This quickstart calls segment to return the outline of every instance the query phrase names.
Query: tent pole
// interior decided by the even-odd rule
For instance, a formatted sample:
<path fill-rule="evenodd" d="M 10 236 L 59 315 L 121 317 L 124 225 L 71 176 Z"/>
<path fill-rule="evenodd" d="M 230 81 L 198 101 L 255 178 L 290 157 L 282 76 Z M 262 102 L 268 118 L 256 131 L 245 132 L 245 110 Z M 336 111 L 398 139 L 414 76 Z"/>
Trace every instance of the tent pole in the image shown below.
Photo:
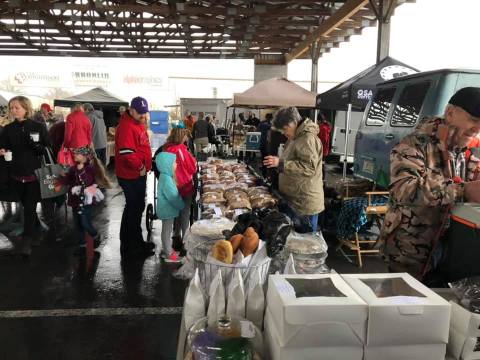
<path fill-rule="evenodd" d="M 348 105 L 348 110 L 346 115 L 345 124 L 345 137 L 344 152 L 343 173 L 343 181 L 347 180 L 346 179 L 348 161 L 347 163 L 348 151 L 348 137 L 350 126 L 351 116 L 351 112 L 352 106 L 350 102 Z"/>

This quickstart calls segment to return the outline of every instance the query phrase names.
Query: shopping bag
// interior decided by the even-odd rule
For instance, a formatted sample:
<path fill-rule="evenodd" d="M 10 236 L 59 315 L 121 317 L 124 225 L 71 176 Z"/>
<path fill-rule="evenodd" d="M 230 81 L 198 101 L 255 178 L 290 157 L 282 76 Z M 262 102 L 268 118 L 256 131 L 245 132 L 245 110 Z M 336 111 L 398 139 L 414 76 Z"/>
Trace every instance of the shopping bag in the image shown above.
<path fill-rule="evenodd" d="M 60 196 L 66 194 L 67 190 L 68 190 L 67 186 L 60 184 L 58 180 L 59 180 L 62 175 L 63 171 L 63 167 L 59 164 L 55 164 L 52 157 L 51 153 L 49 149 L 47 149 L 47 159 L 45 159 L 45 155 L 42 159 L 42 164 L 41 168 L 35 170 L 35 173 L 40 184 L 41 198 L 44 199 L 52 198 Z"/>
<path fill-rule="evenodd" d="M 63 143 L 57 157 L 57 163 L 69 167 L 74 165 L 75 163 L 72 151 L 69 149 L 64 147 Z"/>

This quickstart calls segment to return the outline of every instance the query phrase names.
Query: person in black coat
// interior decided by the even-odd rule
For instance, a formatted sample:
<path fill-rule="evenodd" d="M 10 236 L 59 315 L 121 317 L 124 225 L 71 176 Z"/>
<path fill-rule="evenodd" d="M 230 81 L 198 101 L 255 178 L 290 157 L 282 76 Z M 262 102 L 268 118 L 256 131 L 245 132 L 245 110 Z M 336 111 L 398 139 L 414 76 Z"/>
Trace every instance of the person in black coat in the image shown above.
<path fill-rule="evenodd" d="M 35 175 L 35 170 L 41 167 L 41 156 L 45 153 L 46 149 L 49 145 L 49 137 L 45 125 L 32 121 L 33 112 L 31 103 L 29 99 L 23 96 L 16 96 L 9 101 L 8 106 L 9 116 L 15 120 L 5 127 L 0 137 L 0 156 L 5 156 L 7 151 L 12 151 L 12 159 L 10 165 L 10 174 L 14 188 L 23 206 L 24 212 L 24 231 L 21 246 L 17 246 L 22 254 L 27 257 L 31 255 L 31 246 L 35 230 L 35 224 L 37 220 L 36 209 L 37 204 L 40 200 L 40 187 L 39 182 Z"/>

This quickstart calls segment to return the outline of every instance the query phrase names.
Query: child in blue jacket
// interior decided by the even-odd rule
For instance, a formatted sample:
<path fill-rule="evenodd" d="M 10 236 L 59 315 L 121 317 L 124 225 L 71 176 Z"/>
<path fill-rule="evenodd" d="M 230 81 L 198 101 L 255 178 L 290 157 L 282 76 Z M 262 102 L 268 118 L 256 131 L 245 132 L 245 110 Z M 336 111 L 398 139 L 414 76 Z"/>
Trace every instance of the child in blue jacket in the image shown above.
<path fill-rule="evenodd" d="M 162 257 L 167 262 L 180 262 L 179 254 L 172 249 L 172 234 L 174 221 L 185 205 L 178 191 L 175 178 L 176 158 L 175 154 L 164 152 L 160 152 L 155 158 L 155 163 L 159 173 L 157 189 L 157 200 L 156 207 L 158 219 L 162 220 L 162 229 L 161 233 L 162 247 Z"/>

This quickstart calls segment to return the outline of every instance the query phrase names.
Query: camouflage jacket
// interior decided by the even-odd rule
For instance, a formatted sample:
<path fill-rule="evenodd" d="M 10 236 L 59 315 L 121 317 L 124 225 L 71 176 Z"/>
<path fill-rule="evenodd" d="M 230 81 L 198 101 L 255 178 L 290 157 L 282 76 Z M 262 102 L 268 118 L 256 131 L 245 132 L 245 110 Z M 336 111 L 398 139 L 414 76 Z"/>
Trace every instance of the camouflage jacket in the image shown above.
<path fill-rule="evenodd" d="M 457 175 L 465 181 L 476 180 L 480 167 L 480 160 L 472 155 L 466 160 L 464 156 L 466 149 L 459 150 L 448 148 L 449 139 L 444 143 L 439 140 L 439 125 L 446 125 L 443 118 L 427 118 L 422 121 L 414 132 L 403 139 L 393 149 L 390 156 L 391 165 L 390 204 L 381 232 L 381 238 L 385 241 L 384 248 L 384 254 L 389 261 L 391 270 L 408 272 L 419 279 L 428 261 L 434 243 L 444 230 L 450 209 L 454 203 L 463 199 L 463 187 L 452 180 Z"/>

